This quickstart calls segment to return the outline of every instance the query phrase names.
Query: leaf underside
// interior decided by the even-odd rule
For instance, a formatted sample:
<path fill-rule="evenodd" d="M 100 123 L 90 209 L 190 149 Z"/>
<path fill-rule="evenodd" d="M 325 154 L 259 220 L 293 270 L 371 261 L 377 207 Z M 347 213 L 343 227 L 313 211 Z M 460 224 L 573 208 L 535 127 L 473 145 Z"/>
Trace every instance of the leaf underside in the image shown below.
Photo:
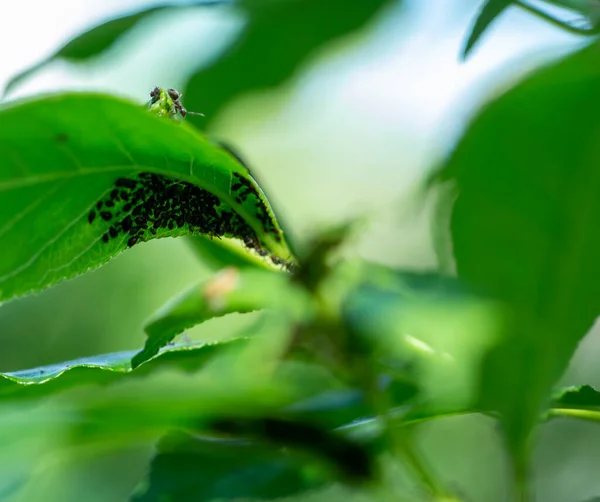
<path fill-rule="evenodd" d="M 65 94 L 12 105 L 0 110 L 0 250 L 0 301 L 39 290 L 97 267 L 136 243 L 155 238 L 185 235 L 207 235 L 214 239 L 223 236 L 244 239 L 247 245 L 282 262 L 290 258 L 281 230 L 261 189 L 235 158 L 187 125 L 153 117 L 140 107 L 107 96 L 87 94 Z"/>
<path fill-rule="evenodd" d="M 133 371 L 130 361 L 137 351 L 126 351 L 89 357 L 16 372 L 0 373 L 0 400 L 11 399 L 27 399 L 45 397 L 75 387 L 87 384 L 108 384 L 146 375 L 161 369 L 171 368 L 189 371 L 194 371 L 202 367 L 205 362 L 231 344 L 245 343 L 243 338 L 217 343 L 203 343 L 171 345 L 163 349 L 153 358 Z"/>

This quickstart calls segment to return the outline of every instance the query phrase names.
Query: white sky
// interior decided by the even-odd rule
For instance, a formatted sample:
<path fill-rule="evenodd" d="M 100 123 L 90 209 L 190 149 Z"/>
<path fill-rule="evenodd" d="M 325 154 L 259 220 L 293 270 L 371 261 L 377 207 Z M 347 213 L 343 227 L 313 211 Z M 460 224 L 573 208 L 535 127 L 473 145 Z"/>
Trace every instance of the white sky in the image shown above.
<path fill-rule="evenodd" d="M 569 50 L 577 39 L 513 8 L 497 22 L 469 61 L 462 64 L 457 58 L 466 32 L 481 0 L 405 0 L 402 16 L 393 11 L 387 14 L 371 41 L 358 51 L 360 68 L 355 67 L 350 81 L 346 72 L 340 72 L 344 82 L 343 91 L 332 96 L 338 103 L 351 105 L 356 114 L 377 115 L 378 119 L 396 120 L 398 108 L 411 122 L 412 126 L 427 129 L 438 120 L 465 90 L 476 88 L 492 70 L 508 66 L 510 70 L 519 72 L 532 66 L 532 60 L 522 68 L 506 65 L 538 51 L 548 57 Z M 111 16 L 134 10 L 139 6 L 160 3 L 156 0 L 53 0 L 21 0 L 3 5 L 3 14 L 0 18 L 0 87 L 14 74 L 50 54 L 73 35 Z M 226 42 L 229 32 L 223 29 L 227 24 L 207 8 L 208 16 L 186 17 L 162 27 L 163 34 L 153 37 L 164 46 L 166 38 L 181 62 L 186 56 L 198 58 L 194 37 L 210 41 L 205 47 Z M 64 67 L 42 73 L 16 94 L 29 94 L 42 90 L 70 87 L 116 88 L 113 72 L 103 69 L 104 79 L 91 70 L 88 75 L 72 74 Z M 127 58 L 117 58 L 115 69 L 121 72 L 144 52 L 151 52 L 152 43 L 141 37 L 137 46 L 135 37 Z M 148 67 L 137 72 L 152 73 L 152 61 L 148 59 Z M 342 69 L 350 63 L 341 58 L 338 64 Z M 122 92 L 131 95 L 136 94 L 121 85 Z M 194 48 L 194 53 L 185 55 L 185 49 Z M 356 63 L 357 52 L 350 54 Z"/>

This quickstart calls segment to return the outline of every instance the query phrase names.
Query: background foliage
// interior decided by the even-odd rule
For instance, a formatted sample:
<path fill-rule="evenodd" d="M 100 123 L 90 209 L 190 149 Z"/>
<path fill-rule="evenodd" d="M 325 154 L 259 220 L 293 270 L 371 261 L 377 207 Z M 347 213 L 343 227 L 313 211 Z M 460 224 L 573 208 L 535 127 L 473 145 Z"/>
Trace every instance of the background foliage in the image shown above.
<path fill-rule="evenodd" d="M 98 93 L 70 93 L 10 100 L 0 108 L 0 309 L 4 345 L 0 360 L 0 500 L 587 500 L 600 494 L 595 474 L 600 397 L 594 386 L 599 372 L 587 369 L 577 347 L 595 347 L 593 325 L 600 309 L 597 221 L 599 7 L 575 0 L 532 2 L 484 1 L 470 28 L 463 26 L 463 52 L 457 45 L 455 56 L 471 57 L 494 38 L 494 27 L 517 11 L 578 37 L 569 55 L 553 54 L 543 66 L 495 91 L 486 89 L 486 101 L 441 156 L 419 174 L 418 205 L 435 209 L 413 215 L 410 225 L 389 224 L 373 231 L 398 205 L 383 207 L 373 216 L 374 202 L 388 194 L 395 199 L 406 189 L 391 182 L 393 175 L 374 168 L 382 159 L 397 170 L 401 160 L 369 146 L 369 123 L 356 123 L 357 137 L 343 138 L 341 123 L 324 137 L 318 127 L 301 146 L 304 154 L 286 144 L 288 131 L 275 127 L 283 155 L 264 159 L 270 170 L 235 149 L 246 128 L 273 121 L 314 61 L 335 74 L 335 55 L 366 47 L 374 29 L 381 24 L 398 30 L 411 2 L 195 1 L 146 5 L 75 36 L 46 59 L 14 76 L 4 89 L 9 97 L 37 73 L 62 61 L 84 70 L 100 59 L 126 52 L 130 38 L 148 20 L 165 25 L 170 16 L 222 16 L 231 21 L 230 41 L 219 49 L 199 47 L 185 74 L 162 76 L 182 88 L 186 107 L 208 115 L 188 118 L 187 124 L 153 118 L 138 103 Z M 110 224 L 96 214 L 95 202 L 113 192 L 115 179 L 148 172 L 178 186 L 169 199 L 186 185 L 212 193 L 244 222 L 226 230 L 213 222 L 205 236 L 197 234 L 188 223 L 161 227 L 155 237 L 176 237 L 131 245 L 125 236 L 101 242 Z M 315 170 L 309 154 L 330 141 L 337 147 Z M 357 150 L 370 162 L 362 179 L 350 160 Z M 437 257 L 417 238 L 431 229 Z M 416 260 L 397 242 L 416 239 Z M 318 227 L 306 215 L 326 211 Z M 347 197 L 351 206 L 330 210 Z M 239 179 L 253 189 L 233 189 Z M 596 367 L 592 349 L 587 368 Z"/>

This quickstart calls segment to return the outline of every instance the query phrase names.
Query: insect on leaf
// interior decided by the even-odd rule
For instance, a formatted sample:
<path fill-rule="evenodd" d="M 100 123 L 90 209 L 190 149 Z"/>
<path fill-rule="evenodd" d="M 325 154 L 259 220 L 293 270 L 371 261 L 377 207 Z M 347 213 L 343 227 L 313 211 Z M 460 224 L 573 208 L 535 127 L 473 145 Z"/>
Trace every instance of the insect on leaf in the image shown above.
<path fill-rule="evenodd" d="M 282 231 L 262 190 L 244 167 L 226 151 L 186 124 L 154 117 L 139 106 L 107 96 L 90 94 L 64 94 L 10 105 L 0 109 L 0 274 L 0 301 L 36 291 L 99 266 L 129 247 L 154 238 L 185 235 L 206 235 L 212 238 L 231 237 L 243 240 L 246 246 L 280 263 L 291 258 Z"/>

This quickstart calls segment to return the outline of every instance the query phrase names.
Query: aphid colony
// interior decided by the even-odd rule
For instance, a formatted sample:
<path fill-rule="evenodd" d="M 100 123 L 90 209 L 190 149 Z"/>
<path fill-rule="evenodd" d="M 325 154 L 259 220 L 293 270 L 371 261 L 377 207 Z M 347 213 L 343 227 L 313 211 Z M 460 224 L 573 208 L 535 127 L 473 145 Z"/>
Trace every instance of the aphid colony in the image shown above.
<path fill-rule="evenodd" d="M 127 246 L 130 247 L 157 234 L 159 230 L 172 230 L 185 227 L 191 233 L 207 234 L 212 237 L 231 236 L 243 239 L 247 247 L 255 249 L 262 255 L 267 255 L 262 249 L 254 231 L 234 212 L 213 194 L 190 183 L 175 180 L 154 173 L 142 172 L 135 177 L 117 179 L 108 197 L 99 201 L 88 216 L 89 223 L 100 220 L 112 223 L 101 239 L 105 242 L 123 235 L 127 236 Z"/>

